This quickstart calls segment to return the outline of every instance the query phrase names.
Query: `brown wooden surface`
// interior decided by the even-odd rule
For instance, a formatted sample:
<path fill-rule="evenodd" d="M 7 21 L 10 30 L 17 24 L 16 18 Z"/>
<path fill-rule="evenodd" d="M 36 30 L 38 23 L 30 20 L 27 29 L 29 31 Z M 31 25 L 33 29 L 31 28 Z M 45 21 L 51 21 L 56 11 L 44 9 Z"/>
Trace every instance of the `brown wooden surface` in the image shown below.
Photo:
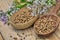
<path fill-rule="evenodd" d="M 1 35 L 0 33 L 0 40 L 4 40 L 3 39 Z"/>
<path fill-rule="evenodd" d="M 0 0 L 0 10 L 3 10 L 4 12 L 8 10 L 10 5 L 11 5 L 11 4 L 13 0 Z M 0 33 L 0 40 L 4 40 L 3 39 L 1 35 Z"/>
<path fill-rule="evenodd" d="M 13 0 L 0 0 L 0 10 L 3 10 L 4 12 L 8 10 L 11 6 L 11 5 L 13 2 Z"/>
<path fill-rule="evenodd" d="M 23 36 L 22 35 L 22 39 L 25 35 L 27 35 L 29 36 L 25 38 L 27 39 L 25 40 L 31 39 L 32 40 L 60 40 L 60 26 L 59 26 L 55 33 L 54 33 L 50 36 L 46 38 L 41 37 L 43 38 L 37 36 L 34 31 L 33 28 L 29 28 L 24 30 L 18 30 L 20 31 L 16 30 L 12 30 L 15 31 L 17 31 L 15 32 L 21 35 L 22 33 L 26 34 Z M 8 6 L 10 5 L 11 0 L 7 0 L 6 3 L 4 0 L 0 0 L 0 9 L 4 10 L 4 11 L 8 10 Z M 2 37 L 0 33 L 0 40 L 2 40 Z M 31 35 L 30 37 L 29 35 L 30 33 Z M 8 25 L 7 27 L 9 27 Z M 22 40 L 24 40 L 23 38 Z M 12 26 L 11 25 L 11 27 L 12 27 Z M 38 39 L 36 39 L 36 38 L 37 38 Z"/>

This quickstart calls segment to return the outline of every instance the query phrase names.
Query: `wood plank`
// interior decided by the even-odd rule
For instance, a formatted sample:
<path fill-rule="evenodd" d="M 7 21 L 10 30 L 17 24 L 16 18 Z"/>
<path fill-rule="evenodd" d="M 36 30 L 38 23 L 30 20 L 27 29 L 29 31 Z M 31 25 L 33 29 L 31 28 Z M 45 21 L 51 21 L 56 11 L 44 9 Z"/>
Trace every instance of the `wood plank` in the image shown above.
<path fill-rule="evenodd" d="M 3 10 L 5 12 L 10 8 L 13 2 L 13 0 L 0 0 L 0 10 Z"/>
<path fill-rule="evenodd" d="M 1 35 L 0 33 L 0 40 L 4 40 L 3 39 Z"/>
<path fill-rule="evenodd" d="M 44 39 L 47 40 L 59 40 L 59 38 L 54 34 L 53 34 L 49 37 Z"/>
<path fill-rule="evenodd" d="M 45 38 L 40 38 L 37 36 L 36 37 L 34 33 L 35 32 L 32 32 L 32 28 L 31 30 L 30 29 L 23 31 L 17 31 L 16 33 L 22 34 L 22 32 L 26 32 L 25 33 L 28 35 L 27 33 L 30 33 L 31 32 L 31 34 L 33 34 L 33 36 L 31 36 L 32 40 L 35 40 L 36 38 L 37 37 L 39 38 L 37 40 L 59 40 L 60 38 L 60 26 L 59 26 L 56 32 L 51 35 L 51 36 L 44 39 Z M 13 0 L 7 0 L 3 1 L 5 0 L 0 0 L 0 9 L 5 10 L 3 11 L 8 10 L 8 5 L 9 7 L 10 3 L 13 3 L 11 1 Z M 0 33 L 0 40 L 4 40 L 3 39 Z M 13 31 L 15 31 L 14 29 Z M 34 38 L 35 39 L 33 39 L 33 38 Z"/>

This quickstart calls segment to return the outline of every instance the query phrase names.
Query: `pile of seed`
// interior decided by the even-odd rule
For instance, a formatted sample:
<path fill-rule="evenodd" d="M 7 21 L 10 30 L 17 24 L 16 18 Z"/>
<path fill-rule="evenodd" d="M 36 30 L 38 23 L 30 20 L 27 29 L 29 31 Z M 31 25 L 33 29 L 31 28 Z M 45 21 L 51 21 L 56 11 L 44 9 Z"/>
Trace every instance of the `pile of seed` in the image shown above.
<path fill-rule="evenodd" d="M 16 24 L 20 23 L 24 23 L 29 21 L 29 20 L 33 19 L 34 16 L 31 15 L 31 10 L 30 10 L 26 8 L 23 8 L 21 9 L 17 12 L 11 16 L 11 18 L 12 22 Z"/>
<path fill-rule="evenodd" d="M 41 35 L 45 34 L 48 34 L 55 30 L 57 28 L 58 24 L 57 21 L 58 23 L 57 19 L 58 18 L 53 15 L 46 15 L 41 17 L 36 21 L 36 24 L 35 22 L 34 27 L 36 31 L 38 34 L 43 34 Z"/>

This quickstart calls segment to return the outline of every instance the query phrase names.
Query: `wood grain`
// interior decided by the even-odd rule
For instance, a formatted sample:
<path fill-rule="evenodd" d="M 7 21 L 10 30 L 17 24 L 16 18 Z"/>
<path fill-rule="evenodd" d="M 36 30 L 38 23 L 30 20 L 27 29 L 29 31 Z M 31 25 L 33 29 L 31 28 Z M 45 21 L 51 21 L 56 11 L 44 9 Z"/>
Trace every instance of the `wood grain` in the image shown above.
<path fill-rule="evenodd" d="M 4 40 L 3 39 L 1 35 L 0 33 L 0 40 Z"/>
<path fill-rule="evenodd" d="M 0 0 L 0 10 L 3 10 L 5 12 L 10 8 L 13 2 L 13 0 Z"/>
<path fill-rule="evenodd" d="M 12 28 L 12 26 L 9 26 L 7 25 L 7 27 L 9 27 L 9 29 L 10 29 L 16 32 L 16 33 L 18 33 L 20 36 L 23 36 L 20 39 L 22 39 L 22 40 L 28 40 L 29 39 L 30 40 L 31 39 L 31 40 L 60 40 L 60 26 L 58 27 L 58 29 L 56 30 L 57 31 L 50 36 L 46 38 L 40 37 L 37 36 L 35 33 L 33 29 L 33 27 L 24 30 L 16 30 Z M 11 2 L 12 0 L 0 0 L 0 11 L 2 9 L 3 11 L 5 11 L 9 9 L 9 5 L 10 5 L 10 3 L 13 3 Z M 3 40 L 3 39 L 0 33 L 0 40 Z M 24 33 L 24 35 L 21 34 Z M 26 37 L 26 35 L 28 36 Z M 4 24 L 3 25 L 5 26 Z M 24 38 L 25 37 L 25 39 Z M 0 23 L 1 24 L 1 23 Z M 60 25 L 60 24 L 59 24 Z"/>

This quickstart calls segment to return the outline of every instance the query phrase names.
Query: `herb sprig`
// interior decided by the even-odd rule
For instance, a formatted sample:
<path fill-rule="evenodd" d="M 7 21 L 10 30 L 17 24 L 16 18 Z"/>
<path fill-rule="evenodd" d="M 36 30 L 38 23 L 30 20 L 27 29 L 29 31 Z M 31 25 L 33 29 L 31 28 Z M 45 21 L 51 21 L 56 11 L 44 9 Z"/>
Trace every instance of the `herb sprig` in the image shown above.
<path fill-rule="evenodd" d="M 32 1 L 20 0 L 16 0 L 14 1 L 16 5 L 14 5 L 18 8 L 22 8 L 28 5 L 29 4 L 33 4 L 33 0 Z"/>

